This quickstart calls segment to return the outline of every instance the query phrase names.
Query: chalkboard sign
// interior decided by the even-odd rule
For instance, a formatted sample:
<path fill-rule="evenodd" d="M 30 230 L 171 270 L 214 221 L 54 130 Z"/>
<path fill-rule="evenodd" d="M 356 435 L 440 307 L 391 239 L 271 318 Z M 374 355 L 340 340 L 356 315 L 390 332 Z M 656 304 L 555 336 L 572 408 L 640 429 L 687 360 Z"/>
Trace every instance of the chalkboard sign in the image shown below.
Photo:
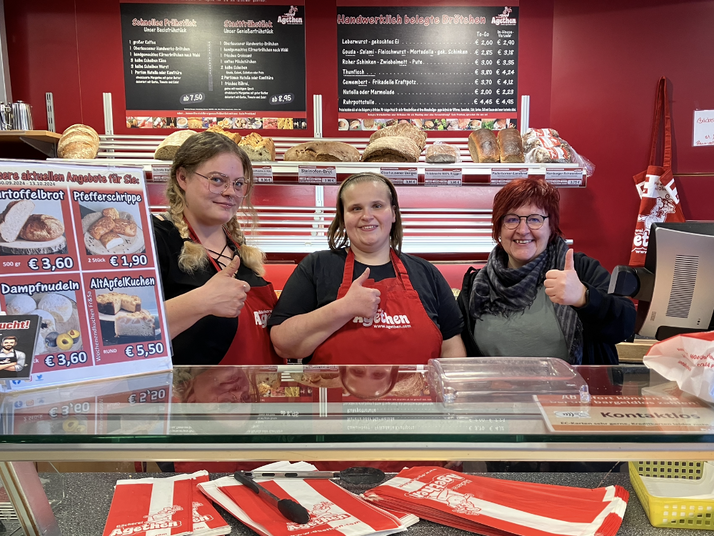
<path fill-rule="evenodd" d="M 153 128 L 174 127 L 203 128 L 216 124 L 228 128 L 306 128 L 306 105 L 304 5 L 186 5 L 147 3 L 122 3 L 121 12 L 127 116 L 127 127 Z"/>
<path fill-rule="evenodd" d="M 426 129 L 504 128 L 515 124 L 517 105 L 518 41 L 518 7 L 461 6 L 457 7 L 338 7 L 338 84 L 340 129 L 380 128 L 380 117 L 387 122 L 405 118 Z"/>

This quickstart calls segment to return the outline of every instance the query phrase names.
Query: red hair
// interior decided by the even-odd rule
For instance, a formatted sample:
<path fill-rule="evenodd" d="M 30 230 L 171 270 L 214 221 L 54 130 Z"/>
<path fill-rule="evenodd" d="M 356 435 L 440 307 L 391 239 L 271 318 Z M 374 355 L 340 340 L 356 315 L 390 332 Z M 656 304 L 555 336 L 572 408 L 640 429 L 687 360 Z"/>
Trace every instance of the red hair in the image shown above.
<path fill-rule="evenodd" d="M 543 210 L 543 215 L 548 216 L 547 221 L 551 231 L 550 241 L 563 236 L 562 232 L 559 226 L 559 208 L 560 194 L 556 188 L 541 178 L 516 179 L 508 183 L 495 194 L 492 215 L 492 236 L 496 242 L 500 238 L 503 217 L 519 207 L 528 204 L 534 204 Z"/>

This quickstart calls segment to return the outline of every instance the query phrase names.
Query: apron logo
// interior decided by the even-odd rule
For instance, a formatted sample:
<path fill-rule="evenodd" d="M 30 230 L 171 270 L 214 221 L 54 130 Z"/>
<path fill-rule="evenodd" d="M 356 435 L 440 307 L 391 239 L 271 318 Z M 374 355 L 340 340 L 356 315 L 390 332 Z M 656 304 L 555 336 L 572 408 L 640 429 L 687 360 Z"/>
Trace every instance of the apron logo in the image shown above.
<path fill-rule="evenodd" d="M 353 319 L 353 323 L 361 324 L 365 327 L 370 327 L 391 329 L 397 327 L 411 327 L 410 321 L 407 315 L 388 315 L 384 310 L 379 309 L 374 317 L 368 318 L 360 317 L 358 316 Z"/>
<path fill-rule="evenodd" d="M 263 328 L 267 328 L 267 322 L 270 317 L 272 313 L 272 310 L 260 310 L 254 312 L 255 325 L 260 326 Z"/>

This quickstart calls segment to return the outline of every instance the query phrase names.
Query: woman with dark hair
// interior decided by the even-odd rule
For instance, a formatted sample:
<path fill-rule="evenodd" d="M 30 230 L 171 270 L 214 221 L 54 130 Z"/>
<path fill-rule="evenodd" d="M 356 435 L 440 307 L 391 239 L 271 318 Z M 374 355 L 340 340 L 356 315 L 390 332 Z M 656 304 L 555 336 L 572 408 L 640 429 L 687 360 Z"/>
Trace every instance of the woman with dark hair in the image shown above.
<path fill-rule="evenodd" d="M 247 244 L 236 214 L 240 210 L 255 222 L 255 212 L 251 202 L 253 179 L 251 162 L 243 150 L 232 140 L 221 134 L 205 131 L 188 138 L 178 150 L 174 159 L 167 188 L 169 212 L 152 217 L 170 335 L 172 339 L 174 365 L 265 364 L 282 362 L 273 351 L 265 323 L 255 319 L 267 317 L 277 299 L 271 284 L 263 280 L 263 252 Z"/>
<path fill-rule="evenodd" d="M 343 364 L 425 364 L 430 358 L 466 355 L 460 335 L 463 322 L 449 286 L 439 271 L 430 262 L 401 252 L 403 234 L 397 192 L 392 183 L 380 174 L 368 172 L 352 175 L 342 183 L 338 193 L 335 217 L 328 231 L 329 250 L 312 253 L 301 262 L 288 280 L 270 319 L 271 337 L 278 355 L 287 359 L 303 359 L 312 356 L 310 363 Z"/>
<path fill-rule="evenodd" d="M 624 340 L 633 333 L 636 313 L 633 302 L 628 298 L 608 294 L 610 274 L 598 261 L 569 249 L 559 225 L 559 191 L 543 179 L 529 179 L 511 181 L 495 195 L 492 215 L 493 237 L 498 243 L 491 253 L 485 267 L 478 271 L 470 269 L 465 276 L 465 284 L 472 277 L 471 292 L 467 295 L 462 291 L 458 301 L 466 320 L 463 338 L 469 355 L 559 357 L 573 364 L 616 364 L 618 360 L 615 344 Z"/>

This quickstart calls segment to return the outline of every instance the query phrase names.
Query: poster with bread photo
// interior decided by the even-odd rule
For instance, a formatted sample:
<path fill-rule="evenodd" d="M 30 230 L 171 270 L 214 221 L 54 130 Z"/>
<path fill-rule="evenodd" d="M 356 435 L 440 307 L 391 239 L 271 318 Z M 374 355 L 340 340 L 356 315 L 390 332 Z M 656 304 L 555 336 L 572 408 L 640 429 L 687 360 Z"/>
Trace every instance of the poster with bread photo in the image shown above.
<path fill-rule="evenodd" d="M 79 205 L 82 222 L 83 239 L 87 255 L 104 255 L 137 254 L 144 253 L 146 249 L 140 215 L 139 206 L 123 203 L 101 204 L 89 203 Z"/>
<path fill-rule="evenodd" d="M 61 200 L 34 200 L 29 198 L 31 194 L 27 198 L 11 200 L 0 200 L 0 256 L 14 256 L 21 265 L 28 266 L 29 259 L 20 258 L 29 256 L 50 255 L 44 263 L 49 271 L 56 264 L 54 255 L 70 254 L 76 260 L 76 252 L 71 233 L 66 233 L 65 221 L 69 221 L 69 211 L 67 203 Z M 38 259 L 38 269 L 42 270 L 43 261 Z M 27 192 L 37 192 L 34 188 Z M 59 265 L 64 268 L 64 262 Z"/>

